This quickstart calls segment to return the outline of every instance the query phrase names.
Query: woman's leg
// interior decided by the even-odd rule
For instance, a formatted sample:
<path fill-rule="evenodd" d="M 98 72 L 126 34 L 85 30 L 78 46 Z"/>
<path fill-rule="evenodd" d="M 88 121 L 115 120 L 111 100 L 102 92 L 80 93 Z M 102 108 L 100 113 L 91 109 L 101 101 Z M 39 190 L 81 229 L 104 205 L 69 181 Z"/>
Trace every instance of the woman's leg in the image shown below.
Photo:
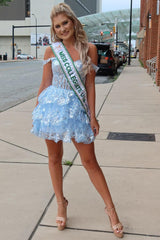
<path fill-rule="evenodd" d="M 60 141 L 57 143 L 51 140 L 46 140 L 46 142 L 48 150 L 48 156 L 49 160 L 48 165 L 49 163 L 49 169 L 52 182 L 52 183 L 57 200 L 57 201 L 61 201 L 62 200 L 64 196 L 63 195 L 63 172 L 62 165 L 63 147 L 63 143 Z"/>
<path fill-rule="evenodd" d="M 73 142 L 78 151 L 80 155 L 81 159 L 83 165 L 87 171 L 90 178 L 97 191 L 98 191 L 105 203 L 108 209 L 113 208 L 114 206 L 105 178 L 103 173 L 96 159 L 94 148 L 94 143 L 89 144 L 77 143 L 73 138 Z M 116 211 L 111 217 L 111 221 L 112 225 L 114 225 L 118 223 L 119 221 Z"/>
<path fill-rule="evenodd" d="M 64 203 L 63 186 L 63 174 L 62 163 L 63 149 L 63 145 L 62 141 L 60 141 L 57 143 L 51 140 L 46 140 L 47 148 L 48 148 L 49 168 L 51 178 L 52 182 L 57 201 L 58 205 L 58 214 L 56 214 L 60 217 L 62 217 L 66 218 L 66 205 L 61 203 Z"/>

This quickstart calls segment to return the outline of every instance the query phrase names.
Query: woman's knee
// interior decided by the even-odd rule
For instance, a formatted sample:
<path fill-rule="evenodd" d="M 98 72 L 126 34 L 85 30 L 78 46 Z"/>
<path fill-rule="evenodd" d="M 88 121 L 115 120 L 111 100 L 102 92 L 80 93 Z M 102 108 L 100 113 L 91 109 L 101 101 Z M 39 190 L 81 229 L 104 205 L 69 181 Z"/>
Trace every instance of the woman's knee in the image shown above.
<path fill-rule="evenodd" d="M 64 152 L 58 152 L 50 154 L 49 155 L 49 163 L 54 164 L 54 165 L 61 164 L 63 153 Z"/>
<path fill-rule="evenodd" d="M 48 153 L 49 163 L 54 164 L 54 165 L 57 164 L 61 164 L 63 153 L 63 145 L 61 141 L 57 143 L 54 142 L 50 140 L 46 140 L 47 147 L 48 149 Z"/>
<path fill-rule="evenodd" d="M 54 165 L 61 164 L 63 155 L 63 149 L 61 148 L 55 151 L 51 151 L 48 155 L 49 161 L 49 163 Z"/>
<path fill-rule="evenodd" d="M 97 169 L 98 165 L 95 155 L 91 155 L 89 156 L 85 156 L 81 158 L 83 166 L 87 169 L 94 170 L 92 169 Z"/>

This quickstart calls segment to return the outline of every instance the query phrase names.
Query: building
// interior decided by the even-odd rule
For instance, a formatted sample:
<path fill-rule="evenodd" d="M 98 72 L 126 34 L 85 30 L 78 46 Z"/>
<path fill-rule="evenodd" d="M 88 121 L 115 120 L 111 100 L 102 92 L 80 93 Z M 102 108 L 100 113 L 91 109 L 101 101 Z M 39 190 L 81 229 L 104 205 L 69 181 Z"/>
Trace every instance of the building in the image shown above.
<path fill-rule="evenodd" d="M 71 6 L 71 7 L 75 13 L 77 17 L 79 17 L 87 15 L 94 14 L 100 12 L 101 12 L 102 8 L 102 0 L 73 0 L 75 1 L 71 0 L 64 0 L 65 3 Z"/>
<path fill-rule="evenodd" d="M 154 57 L 155 65 L 155 81 L 158 86 L 160 86 L 160 1 L 158 0 L 141 0 L 141 6 L 140 27 L 140 31 L 138 34 L 139 41 L 140 59 L 142 62 L 145 68 L 147 68 L 147 60 L 153 59 Z M 146 70 L 150 71 L 149 69 Z"/>
<path fill-rule="evenodd" d="M 50 41 L 50 13 L 53 6 L 61 2 L 69 4 L 78 17 L 83 15 L 95 13 L 101 11 L 101 0 L 68 0 L 47 0 L 43 1 L 35 0 L 14 0 L 8 4 L 10 6 L 0 6 L 0 55 L 7 53 L 8 59 L 11 59 L 13 55 L 12 36 L 12 25 L 16 26 L 14 29 L 15 38 L 14 39 L 14 50 L 15 56 L 19 53 L 25 53 L 30 54 L 35 57 L 37 52 L 38 58 L 42 58 L 44 54 L 45 47 Z M 48 27 L 37 27 L 37 35 L 36 32 L 36 25 L 48 25 Z M 36 35 L 37 37 L 37 42 L 38 46 L 36 51 Z M 28 27 L 32 25 L 34 27 Z"/>

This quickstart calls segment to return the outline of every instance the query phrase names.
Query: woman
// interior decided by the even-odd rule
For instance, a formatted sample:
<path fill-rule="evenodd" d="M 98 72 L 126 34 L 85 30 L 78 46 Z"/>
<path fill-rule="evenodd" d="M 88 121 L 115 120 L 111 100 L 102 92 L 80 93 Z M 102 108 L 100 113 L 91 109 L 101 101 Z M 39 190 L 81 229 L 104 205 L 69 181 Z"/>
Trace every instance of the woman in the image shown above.
<path fill-rule="evenodd" d="M 72 141 L 80 155 L 82 163 L 86 169 L 92 182 L 106 204 L 105 210 L 109 217 L 114 234 L 118 237 L 123 237 L 123 227 L 119 220 L 104 176 L 97 162 L 94 150 L 94 140 L 99 132 L 99 125 L 95 115 L 95 73 L 97 61 L 97 51 L 95 46 L 87 42 L 86 35 L 81 24 L 68 5 L 61 3 L 52 9 L 51 16 L 52 25 L 51 30 L 51 34 L 53 43 L 51 47 L 47 47 L 44 56 L 44 64 L 42 81 L 39 89 L 36 107 L 33 112 L 33 125 L 32 132 L 36 135 L 45 139 L 48 148 L 49 164 L 49 168 L 52 182 L 57 201 L 58 209 L 58 214 L 56 219 L 57 225 L 59 230 L 63 230 L 66 226 L 67 214 L 67 208 L 68 202 L 63 195 L 62 170 L 63 141 L 68 142 Z"/>

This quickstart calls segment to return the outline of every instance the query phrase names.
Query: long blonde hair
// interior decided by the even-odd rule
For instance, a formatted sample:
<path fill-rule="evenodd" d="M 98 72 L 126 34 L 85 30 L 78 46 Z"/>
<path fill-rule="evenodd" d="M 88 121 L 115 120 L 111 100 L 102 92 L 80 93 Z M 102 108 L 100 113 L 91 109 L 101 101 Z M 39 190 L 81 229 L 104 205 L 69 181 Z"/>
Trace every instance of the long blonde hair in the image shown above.
<path fill-rule="evenodd" d="M 75 46 L 78 51 L 80 55 L 80 60 L 81 60 L 83 65 L 82 69 L 83 69 L 85 75 L 90 72 L 91 68 L 91 58 L 86 54 L 88 54 L 89 46 L 87 37 L 82 25 L 75 15 L 71 8 L 67 4 L 63 3 L 61 3 L 53 7 L 52 11 L 50 16 L 52 24 L 51 29 L 51 39 L 53 42 L 62 41 L 61 39 L 57 37 L 53 24 L 53 18 L 60 14 L 64 14 L 73 22 L 75 30 L 75 37 L 76 43 L 75 41 Z"/>

